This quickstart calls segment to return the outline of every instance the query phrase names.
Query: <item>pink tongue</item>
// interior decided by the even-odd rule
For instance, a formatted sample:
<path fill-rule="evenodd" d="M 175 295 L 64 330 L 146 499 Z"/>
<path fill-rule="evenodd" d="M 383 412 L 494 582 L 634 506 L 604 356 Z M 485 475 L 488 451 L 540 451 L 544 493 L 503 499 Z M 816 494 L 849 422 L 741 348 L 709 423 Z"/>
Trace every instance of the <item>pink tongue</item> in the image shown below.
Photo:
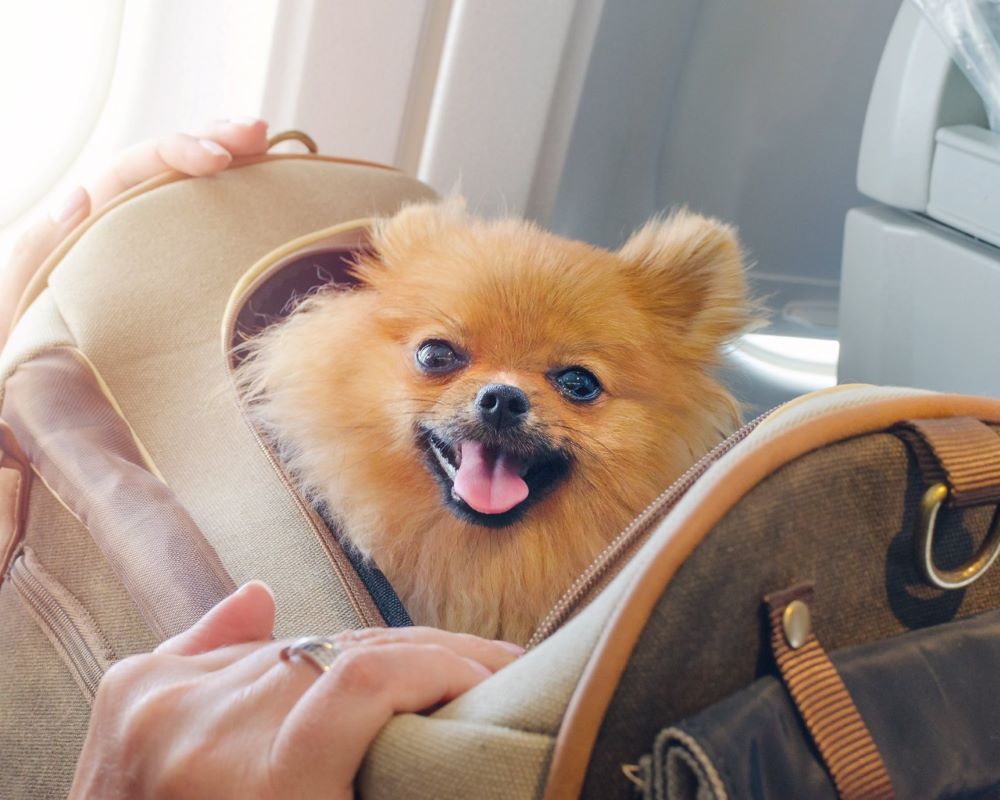
<path fill-rule="evenodd" d="M 482 443 L 472 440 L 461 442 L 461 459 L 454 482 L 454 491 L 467 504 L 476 511 L 486 514 L 500 514 L 506 512 L 527 498 L 530 490 L 519 474 L 522 464 L 515 458 L 505 453 L 494 456 L 488 452 Z"/>

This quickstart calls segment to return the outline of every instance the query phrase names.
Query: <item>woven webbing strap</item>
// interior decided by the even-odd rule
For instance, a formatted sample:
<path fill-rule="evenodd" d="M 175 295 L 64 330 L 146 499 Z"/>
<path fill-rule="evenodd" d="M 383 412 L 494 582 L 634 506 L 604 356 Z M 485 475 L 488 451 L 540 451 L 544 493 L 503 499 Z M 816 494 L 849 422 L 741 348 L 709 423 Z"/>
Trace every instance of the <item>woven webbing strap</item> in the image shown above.
<path fill-rule="evenodd" d="M 794 600 L 809 605 L 813 595 L 812 584 L 802 584 L 785 591 L 769 594 L 764 598 L 767 606 L 772 649 L 783 680 L 819 751 L 842 800 L 889 800 L 894 797 L 891 781 L 881 756 L 843 681 L 813 633 L 809 630 L 800 646 L 793 648 L 786 637 L 785 610 Z"/>
<path fill-rule="evenodd" d="M 951 501 L 955 507 L 1000 503 L 1000 435 L 979 420 L 968 417 L 954 417 L 939 419 L 907 420 L 901 426 L 918 437 L 928 448 L 914 448 L 920 468 L 926 479 L 931 481 L 939 476 L 945 479 L 951 490 Z"/>

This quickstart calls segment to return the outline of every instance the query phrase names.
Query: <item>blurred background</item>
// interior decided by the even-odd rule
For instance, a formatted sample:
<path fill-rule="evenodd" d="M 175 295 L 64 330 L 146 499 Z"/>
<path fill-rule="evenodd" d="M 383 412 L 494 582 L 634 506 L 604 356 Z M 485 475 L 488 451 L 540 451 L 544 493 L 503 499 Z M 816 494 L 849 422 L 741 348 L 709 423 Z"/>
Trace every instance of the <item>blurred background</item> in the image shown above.
<path fill-rule="evenodd" d="M 943 236 L 944 245 L 966 247 L 984 272 L 948 303 L 1000 294 L 997 243 L 930 210 L 931 169 L 941 128 L 960 123 L 980 128 L 992 146 L 981 104 L 950 60 L 950 52 L 907 0 L 663 0 L 253 0 L 38 0 L 0 3 L 0 247 L 9 245 L 20 220 L 39 212 L 131 142 L 237 115 L 268 118 L 274 131 L 294 127 L 307 131 L 326 153 L 399 165 L 444 193 L 458 186 L 478 212 L 524 214 L 561 233 L 613 248 L 650 216 L 680 203 L 737 224 L 752 262 L 754 287 L 771 308 L 772 327 L 735 347 L 727 375 L 736 392 L 757 409 L 838 380 L 855 380 L 1000 394 L 1000 377 L 985 378 L 971 364 L 996 356 L 989 319 L 956 334 L 949 311 L 931 332 L 923 322 L 924 305 L 942 297 L 929 285 L 924 300 L 898 271 L 920 236 Z M 981 341 L 970 362 L 939 371 L 957 336 Z M 870 207 L 875 200 L 887 207 L 855 224 L 844 229 L 849 210 Z M 922 170 L 927 184 L 901 196 L 898 186 Z M 868 103 L 877 82 L 882 84 L 874 121 Z M 873 179 L 858 172 L 864 149 Z M 963 258 L 942 250 L 935 264 Z M 928 163 L 913 168 L 915 153 Z"/>

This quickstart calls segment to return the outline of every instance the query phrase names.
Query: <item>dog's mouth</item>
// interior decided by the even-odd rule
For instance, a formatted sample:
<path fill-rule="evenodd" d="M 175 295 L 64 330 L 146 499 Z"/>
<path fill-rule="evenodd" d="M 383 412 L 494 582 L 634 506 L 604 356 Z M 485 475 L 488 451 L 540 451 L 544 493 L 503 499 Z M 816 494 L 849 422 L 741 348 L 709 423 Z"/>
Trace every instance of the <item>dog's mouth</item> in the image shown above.
<path fill-rule="evenodd" d="M 442 487 L 445 504 L 461 519 L 489 527 L 504 527 L 519 520 L 530 505 L 550 492 L 568 473 L 570 460 L 563 452 L 549 447 L 536 447 L 528 451 L 508 449 L 474 438 L 464 438 L 450 442 L 441 435 L 424 428 L 420 436 L 428 465 Z"/>

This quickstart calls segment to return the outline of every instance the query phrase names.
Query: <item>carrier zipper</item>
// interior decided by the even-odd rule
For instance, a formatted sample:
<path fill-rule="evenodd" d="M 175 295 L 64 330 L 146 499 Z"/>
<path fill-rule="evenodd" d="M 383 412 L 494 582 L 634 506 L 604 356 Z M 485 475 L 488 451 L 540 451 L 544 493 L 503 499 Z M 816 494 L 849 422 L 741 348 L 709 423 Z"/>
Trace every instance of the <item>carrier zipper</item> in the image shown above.
<path fill-rule="evenodd" d="M 240 399 L 238 403 L 245 422 L 253 437 L 293 501 L 299 508 L 325 552 L 332 567 L 340 577 L 342 586 L 351 598 L 353 607 L 364 627 L 380 627 L 386 624 L 382 618 L 374 618 L 370 613 L 364 600 L 359 596 L 350 576 L 344 573 L 344 569 L 331 548 L 340 546 L 333 542 L 333 537 L 327 532 L 322 531 L 315 518 L 315 512 L 304 503 L 297 488 L 293 485 L 272 449 L 258 432 L 248 413 L 245 403 Z M 235 380 L 230 366 L 230 377 L 235 387 Z"/>
<path fill-rule="evenodd" d="M 34 558 L 29 549 L 14 561 L 9 573 L 12 584 L 33 614 L 52 643 L 62 654 L 76 681 L 88 699 L 93 700 L 100 681 L 109 666 L 117 659 L 112 648 L 94 621 L 82 606 L 60 585 L 56 588 L 50 585 L 56 582 Z M 67 594 L 65 601 L 56 596 L 56 592 Z"/>
<path fill-rule="evenodd" d="M 708 469 L 713 464 L 748 436 L 762 422 L 784 404 L 771 409 L 752 420 L 730 435 L 692 465 L 628 524 L 596 557 L 559 599 L 544 618 L 526 645 L 529 650 L 538 645 L 566 622 L 582 601 L 616 565 L 628 551 L 646 535 L 654 524 L 661 520 Z"/>

